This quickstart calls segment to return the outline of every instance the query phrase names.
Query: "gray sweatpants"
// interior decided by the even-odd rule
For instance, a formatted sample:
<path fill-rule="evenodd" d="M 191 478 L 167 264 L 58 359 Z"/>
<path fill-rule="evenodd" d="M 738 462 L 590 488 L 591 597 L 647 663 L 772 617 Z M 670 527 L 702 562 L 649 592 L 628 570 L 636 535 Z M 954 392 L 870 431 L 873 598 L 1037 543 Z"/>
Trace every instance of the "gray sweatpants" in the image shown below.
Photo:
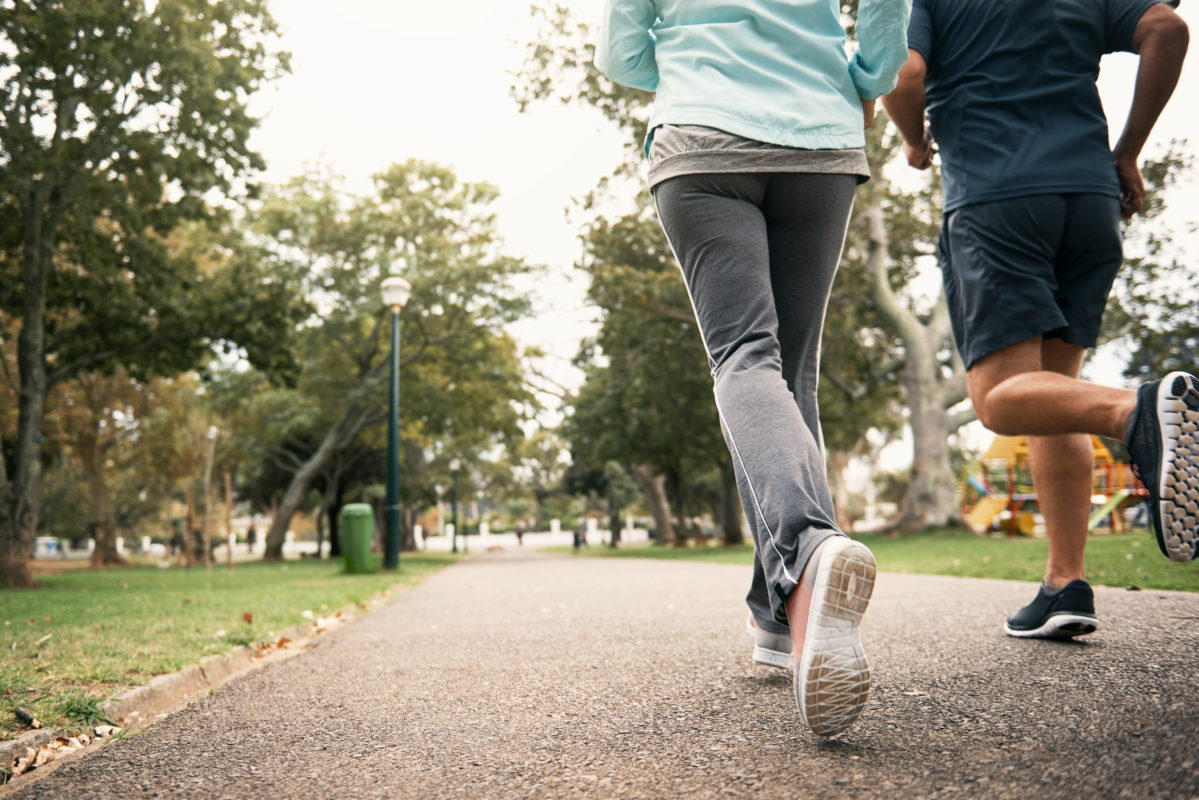
<path fill-rule="evenodd" d="M 652 189 L 660 219 L 680 265 L 711 366 L 717 407 L 737 476 L 739 492 L 755 541 L 754 573 L 747 600 L 757 625 L 778 634 L 789 631 L 784 604 L 817 546 L 826 539 L 838 534 L 827 478 L 817 404 L 820 341 L 827 302 L 845 238 L 857 176 L 841 174 L 765 173 L 757 174 L 691 174 L 668 179 Z"/>

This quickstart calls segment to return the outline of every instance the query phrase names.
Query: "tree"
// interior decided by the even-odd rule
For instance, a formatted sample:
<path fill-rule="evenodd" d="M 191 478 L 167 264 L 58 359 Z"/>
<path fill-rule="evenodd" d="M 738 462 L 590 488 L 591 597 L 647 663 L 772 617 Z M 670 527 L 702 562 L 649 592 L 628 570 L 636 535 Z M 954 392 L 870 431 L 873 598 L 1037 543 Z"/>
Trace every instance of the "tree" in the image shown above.
<path fill-rule="evenodd" d="M 94 566 L 118 565 L 126 561 L 117 549 L 117 523 L 110 490 L 110 473 L 116 466 L 122 444 L 128 445 L 141 396 L 138 385 L 120 373 L 109 376 L 81 372 L 71 384 L 61 384 L 56 391 L 56 410 L 47 426 L 50 435 L 57 435 L 67 446 L 81 467 L 88 488 L 90 527 L 95 543 L 91 559 Z"/>
<path fill-rule="evenodd" d="M 38 518 L 41 472 L 40 457 L 45 397 L 51 386 L 85 369 L 103 371 L 120 362 L 134 375 L 173 374 L 196 365 L 218 341 L 240 338 L 245 331 L 215 303 L 219 292 L 202 280 L 194 265 L 171 258 L 162 239 L 184 219 L 206 217 L 205 194 L 230 191 L 239 175 L 261 165 L 246 143 L 254 122 L 245 108 L 251 92 L 286 67 L 286 59 L 268 48 L 276 27 L 262 0 L 180 0 L 48 3 L 9 0 L 0 6 L 0 221 L 0 329 L 17 329 L 18 421 L 15 439 L 5 439 L 0 467 L 0 585 L 19 586 L 32 582 L 27 563 Z"/>
<path fill-rule="evenodd" d="M 547 530 L 546 501 L 560 490 L 559 484 L 565 469 L 562 457 L 567 445 L 554 430 L 536 430 L 521 442 L 515 454 L 516 468 L 523 476 L 526 490 L 533 498 L 536 510 L 534 530 Z"/>
<path fill-rule="evenodd" d="M 183 374 L 169 381 L 157 380 L 149 388 L 148 408 L 138 422 L 138 442 L 144 456 L 152 463 L 159 478 L 164 482 L 167 496 L 173 496 L 182 487 L 186 516 L 181 542 L 182 550 L 181 556 L 190 569 L 197 556 L 195 533 L 196 500 L 195 487 L 204 470 L 208 448 L 208 435 L 213 426 L 214 415 L 203 386 L 195 375 Z"/>
<path fill-rule="evenodd" d="M 1141 213 L 1125 223 L 1124 239 L 1125 265 L 1116 281 L 1105 312 L 1101 343 L 1124 343 L 1128 354 L 1124 375 L 1138 381 L 1153 380 L 1170 371 L 1193 371 L 1199 360 L 1199 309 L 1193 301 L 1199 294 L 1199 278 L 1185 257 L 1185 253 L 1176 241 L 1178 232 L 1163 219 L 1171 188 L 1180 183 L 1193 167 L 1193 158 L 1187 153 L 1186 142 L 1174 141 L 1160 157 L 1148 161 L 1141 166 L 1147 192 Z M 1192 234 L 1196 228 L 1192 219 L 1186 224 Z"/>
<path fill-rule="evenodd" d="M 254 215 L 254 226 L 281 272 L 300 275 L 319 312 L 293 333 L 302 371 L 295 391 L 276 392 L 263 407 L 283 407 L 285 423 L 267 426 L 277 437 L 267 444 L 277 456 L 283 443 L 308 435 L 313 448 L 298 458 L 267 537 L 266 559 L 279 559 L 289 522 L 306 494 L 341 453 L 386 420 L 389 345 L 383 332 L 390 323 L 378 286 L 399 264 L 412 285 L 412 297 L 401 316 L 401 485 L 405 539 L 410 542 L 414 510 L 436 502 L 431 474 L 444 474 L 444 452 L 480 451 L 519 439 L 522 408 L 532 401 L 524 386 L 515 341 L 502 329 L 527 311 L 528 305 L 511 284 L 514 277 L 530 270 L 523 262 L 500 254 L 491 206 L 497 195 L 491 186 L 460 182 L 448 168 L 417 161 L 407 161 L 377 174 L 373 196 L 356 198 L 342 191 L 334 177 L 317 173 L 305 175 L 266 197 Z"/>
<path fill-rule="evenodd" d="M 659 541 L 674 541 L 670 510 L 685 516 L 685 507 L 694 500 L 687 491 L 696 472 L 712 471 L 725 478 L 728 498 L 737 496 L 729 455 L 721 435 L 706 357 L 697 331 L 686 290 L 665 239 L 647 203 L 636 212 L 614 220 L 596 219 L 586 233 L 583 267 L 592 276 L 587 298 L 603 312 L 601 327 L 593 341 L 585 342 L 576 361 L 587 370 L 586 383 L 573 405 L 566 426 L 573 457 L 600 470 L 608 460 L 624 464 L 645 491 Z M 723 528 L 731 516 L 737 524 L 727 526 L 726 533 L 740 539 L 740 506 L 731 514 L 717 517 Z"/>

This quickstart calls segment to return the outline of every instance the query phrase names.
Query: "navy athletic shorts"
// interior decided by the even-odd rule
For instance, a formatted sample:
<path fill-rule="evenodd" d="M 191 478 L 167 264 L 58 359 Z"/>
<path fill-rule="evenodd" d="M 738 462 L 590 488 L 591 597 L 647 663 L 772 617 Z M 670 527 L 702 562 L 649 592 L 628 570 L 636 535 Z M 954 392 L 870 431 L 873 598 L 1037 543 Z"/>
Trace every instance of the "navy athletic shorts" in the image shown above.
<path fill-rule="evenodd" d="M 1083 347 L 1095 346 L 1107 297 L 1123 259 L 1119 199 L 1095 193 L 1027 196 L 960 207 L 946 215 L 937 249 L 956 343 L 967 368 L 986 355 L 1034 337 L 1058 338 Z"/>

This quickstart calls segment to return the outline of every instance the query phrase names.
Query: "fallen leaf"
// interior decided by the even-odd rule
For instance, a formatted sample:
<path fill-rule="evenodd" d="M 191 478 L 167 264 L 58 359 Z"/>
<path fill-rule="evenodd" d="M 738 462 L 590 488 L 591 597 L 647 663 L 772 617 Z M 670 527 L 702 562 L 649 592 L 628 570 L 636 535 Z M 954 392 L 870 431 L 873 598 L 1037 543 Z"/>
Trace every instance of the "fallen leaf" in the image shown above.
<path fill-rule="evenodd" d="M 242 616 L 243 621 L 247 624 L 253 624 L 253 615 L 249 612 L 245 612 Z"/>

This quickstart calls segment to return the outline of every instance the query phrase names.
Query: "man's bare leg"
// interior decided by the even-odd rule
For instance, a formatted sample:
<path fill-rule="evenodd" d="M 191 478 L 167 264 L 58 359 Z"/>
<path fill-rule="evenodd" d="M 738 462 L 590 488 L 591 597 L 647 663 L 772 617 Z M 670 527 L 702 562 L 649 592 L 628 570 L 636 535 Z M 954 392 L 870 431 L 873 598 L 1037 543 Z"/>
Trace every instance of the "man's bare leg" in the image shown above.
<path fill-rule="evenodd" d="M 1076 579 L 1085 579 L 1084 557 L 1093 475 L 1093 451 L 1089 433 L 1078 432 L 1079 420 L 1091 419 L 1092 426 L 1111 425 L 1112 416 L 1129 415 L 1136 404 L 1134 391 L 1114 390 L 1077 380 L 1085 353 L 1083 348 L 1060 340 L 1035 338 L 994 353 L 974 364 L 968 380 L 976 405 L 987 418 L 1013 416 L 1012 406 L 1018 407 L 1025 421 L 1018 429 L 1019 434 L 1037 428 L 1048 433 L 1029 437 L 1032 471 L 1038 503 L 1045 521 L 1049 550 L 1045 579 L 1059 588 Z M 1064 404 L 1073 410 L 1066 418 L 1042 406 Z M 1117 437 L 1124 438 L 1122 426 Z M 1085 395 L 1097 396 L 1089 401 Z"/>
<path fill-rule="evenodd" d="M 979 359 L 968 373 L 968 387 L 981 421 L 1001 434 L 1028 434 L 1033 477 L 1039 507 L 1045 520 L 1049 549 L 1044 586 L 1033 602 L 1009 618 L 1005 630 L 1009 635 L 1066 638 L 1092 632 L 1097 628 L 1091 589 L 1086 585 L 1084 559 L 1093 475 L 1093 450 L 1089 434 L 1103 433 L 1119 421 L 1119 437 L 1123 437 L 1123 420 L 1135 409 L 1135 393 L 1077 381 L 1085 350 L 1062 341 L 1034 338 Z"/>
<path fill-rule="evenodd" d="M 1136 391 L 1090 383 L 1054 370 L 1043 362 L 1041 337 L 1034 337 L 981 358 L 973 364 L 967 375 L 968 390 L 980 420 L 987 428 L 999 434 L 1049 436 L 1067 433 L 1086 433 L 1124 440 L 1128 422 L 1136 406 Z"/>
<path fill-rule="evenodd" d="M 1030 436 L 1029 441 L 1032 473 L 1039 507 L 1045 522 L 1049 550 L 1045 578 L 1050 585 L 1062 588 L 1074 580 L 1085 580 L 1084 550 L 1087 540 L 1093 481 L 1094 454 L 1090 434 L 1060 434 L 1055 436 Z M 1079 374 L 1085 352 L 1083 348 L 1056 338 L 1042 341 L 1042 368 L 1075 379 Z"/>

